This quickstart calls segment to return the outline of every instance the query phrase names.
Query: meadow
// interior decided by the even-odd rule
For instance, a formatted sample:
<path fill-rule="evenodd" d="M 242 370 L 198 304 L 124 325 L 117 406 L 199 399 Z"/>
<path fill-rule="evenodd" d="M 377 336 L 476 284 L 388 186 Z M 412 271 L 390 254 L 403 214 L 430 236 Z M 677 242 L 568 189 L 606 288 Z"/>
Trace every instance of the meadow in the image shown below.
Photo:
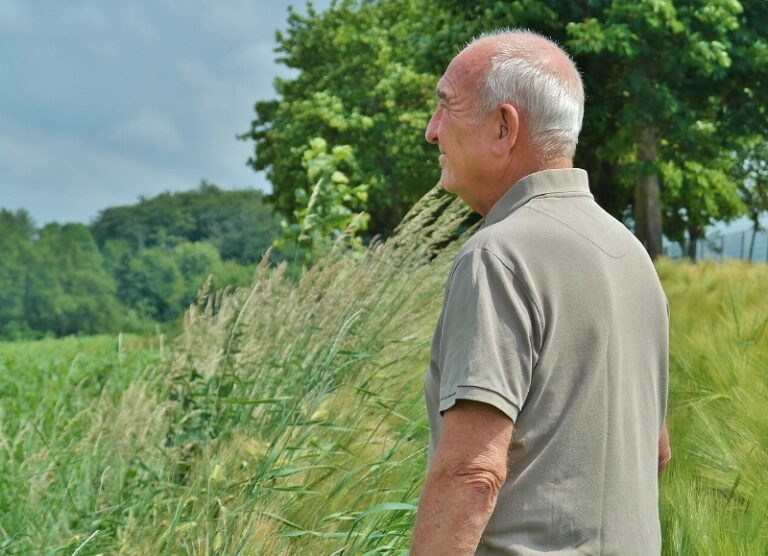
<path fill-rule="evenodd" d="M 393 238 L 358 257 L 334 251 L 297 279 L 281 268 L 259 267 L 250 288 L 218 292 L 203 290 L 198 304 L 186 313 L 182 332 L 171 342 L 158 337 L 101 337 L 0 344 L 0 554 L 244 554 L 405 555 L 425 469 L 427 436 L 422 387 L 432 332 L 442 301 L 443 287 L 465 215 L 460 207 L 435 192 L 418 203 Z M 657 267 L 670 303 L 672 317 L 669 422 L 674 458 L 660 481 L 665 554 L 765 555 L 768 551 L 768 385 L 766 375 L 768 356 L 768 273 L 765 265 L 659 262 Z"/>

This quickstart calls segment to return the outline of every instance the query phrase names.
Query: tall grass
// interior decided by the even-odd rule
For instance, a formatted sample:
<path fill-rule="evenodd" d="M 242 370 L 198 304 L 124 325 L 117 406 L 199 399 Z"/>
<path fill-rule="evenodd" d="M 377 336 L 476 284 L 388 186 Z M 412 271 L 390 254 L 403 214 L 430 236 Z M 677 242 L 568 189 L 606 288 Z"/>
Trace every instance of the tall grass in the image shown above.
<path fill-rule="evenodd" d="M 36 369 L 10 353 L 30 353 L 31 346 L 0 345 L 0 473 L 0 554 L 403 554 L 407 549 L 415 508 L 425 471 L 427 434 L 422 385 L 431 338 L 456 243 L 451 242 L 467 213 L 435 192 L 409 215 L 398 235 L 358 258 L 336 251 L 294 281 L 281 269 L 259 268 L 250 289 L 201 296 L 201 304 L 187 312 L 183 329 L 167 357 L 145 348 L 103 351 L 96 358 L 82 350 L 47 371 L 47 376 L 76 373 L 56 386 L 44 379 L 27 379 Z M 664 261 L 657 265 L 673 309 L 670 421 L 674 459 L 662 482 L 662 508 L 666 554 L 765 554 L 768 550 L 765 527 L 768 505 L 768 418 L 765 365 L 768 353 L 765 267 L 744 265 L 689 265 Z M 35 347 L 45 365 L 53 359 Z"/>
<path fill-rule="evenodd" d="M 665 538 L 668 554 L 703 554 L 768 555 L 768 332 L 768 266 L 735 262 L 719 265 L 709 262 L 693 265 L 664 261 L 657 265 L 671 306 L 670 432 L 673 440 L 674 460 L 661 486 Z"/>
<path fill-rule="evenodd" d="M 128 478 L 136 472 L 135 450 L 131 438 L 142 424 L 146 427 L 163 426 L 156 421 L 157 410 L 153 400 L 145 400 L 140 408 L 141 383 L 154 374 L 163 360 L 161 341 L 118 337 L 103 337 L 11 343 L 0 343 L 0 553 L 69 554 L 82 535 L 80 531 L 98 528 L 102 534 L 117 524 L 116 516 L 137 492 Z"/>

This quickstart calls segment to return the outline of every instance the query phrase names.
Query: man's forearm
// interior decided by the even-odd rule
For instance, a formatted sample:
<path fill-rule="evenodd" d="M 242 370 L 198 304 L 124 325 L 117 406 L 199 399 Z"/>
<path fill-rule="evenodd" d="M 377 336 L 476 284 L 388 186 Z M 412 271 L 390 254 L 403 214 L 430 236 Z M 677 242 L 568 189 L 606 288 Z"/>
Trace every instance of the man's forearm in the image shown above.
<path fill-rule="evenodd" d="M 483 469 L 450 470 L 438 464 L 431 468 L 424 485 L 417 513 L 410 556 L 454 555 L 459 556 L 474 555 L 481 536 L 494 509 L 503 478 Z"/>

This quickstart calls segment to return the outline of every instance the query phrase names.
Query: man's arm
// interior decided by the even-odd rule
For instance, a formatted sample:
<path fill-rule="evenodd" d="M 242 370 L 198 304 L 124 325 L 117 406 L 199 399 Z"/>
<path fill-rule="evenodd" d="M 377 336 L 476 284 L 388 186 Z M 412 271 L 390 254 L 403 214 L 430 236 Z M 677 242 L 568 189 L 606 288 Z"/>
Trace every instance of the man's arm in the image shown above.
<path fill-rule="evenodd" d="M 410 556 L 432 556 L 449 554 L 459 556 L 474 554 L 495 505 L 498 493 L 506 478 L 507 452 L 513 433 L 513 421 L 491 404 L 462 400 L 443 414 L 442 435 L 424 485 L 417 513 Z"/>
<path fill-rule="evenodd" d="M 658 449 L 659 453 L 658 460 L 658 473 L 660 474 L 672 458 L 667 425 L 665 420 L 663 425 L 659 440 Z"/>

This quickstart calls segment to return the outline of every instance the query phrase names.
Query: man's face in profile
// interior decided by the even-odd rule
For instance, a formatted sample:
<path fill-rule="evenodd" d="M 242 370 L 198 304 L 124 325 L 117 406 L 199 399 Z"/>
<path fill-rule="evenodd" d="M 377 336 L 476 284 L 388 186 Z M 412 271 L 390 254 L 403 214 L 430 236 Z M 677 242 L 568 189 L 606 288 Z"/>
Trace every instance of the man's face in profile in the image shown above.
<path fill-rule="evenodd" d="M 457 194 L 466 201 L 473 196 L 472 191 L 477 189 L 479 185 L 486 182 L 488 149 L 486 148 L 491 131 L 486 119 L 477 119 L 475 109 L 477 90 L 474 78 L 474 73 L 468 65 L 471 53 L 463 52 L 453 60 L 437 84 L 438 104 L 426 128 L 425 137 L 428 142 L 438 145 L 440 151 L 441 183 L 446 190 Z"/>

